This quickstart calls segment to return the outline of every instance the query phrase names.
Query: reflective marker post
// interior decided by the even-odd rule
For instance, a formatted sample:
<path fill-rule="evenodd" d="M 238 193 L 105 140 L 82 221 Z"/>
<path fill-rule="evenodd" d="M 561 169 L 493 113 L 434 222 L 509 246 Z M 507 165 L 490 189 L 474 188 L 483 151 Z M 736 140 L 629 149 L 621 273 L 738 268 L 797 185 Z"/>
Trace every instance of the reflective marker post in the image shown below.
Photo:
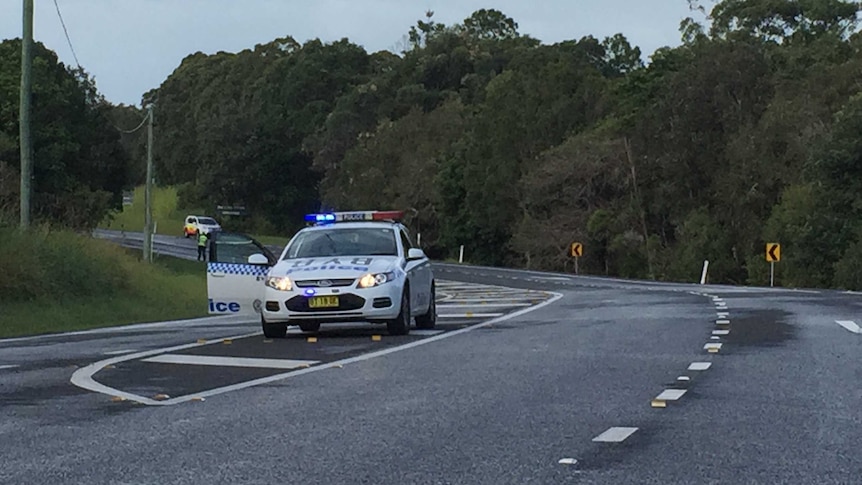
<path fill-rule="evenodd" d="M 463 263 L 464 250 L 464 246 L 462 244 L 460 247 L 459 259 L 459 263 Z"/>

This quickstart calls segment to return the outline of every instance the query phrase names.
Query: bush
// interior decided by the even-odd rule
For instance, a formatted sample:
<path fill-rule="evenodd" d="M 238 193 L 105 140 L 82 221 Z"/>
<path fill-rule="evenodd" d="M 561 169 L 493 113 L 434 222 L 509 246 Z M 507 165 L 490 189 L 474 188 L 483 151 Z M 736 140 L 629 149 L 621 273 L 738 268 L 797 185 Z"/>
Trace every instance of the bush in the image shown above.
<path fill-rule="evenodd" d="M 7 302 L 26 301 L 42 297 L 71 298 L 95 295 L 109 296 L 128 287 L 129 278 L 128 267 L 130 259 L 120 248 L 103 241 L 93 240 L 70 231 L 51 230 L 43 227 L 26 233 L 10 228 L 0 228 L 0 275 L 0 301 Z"/>

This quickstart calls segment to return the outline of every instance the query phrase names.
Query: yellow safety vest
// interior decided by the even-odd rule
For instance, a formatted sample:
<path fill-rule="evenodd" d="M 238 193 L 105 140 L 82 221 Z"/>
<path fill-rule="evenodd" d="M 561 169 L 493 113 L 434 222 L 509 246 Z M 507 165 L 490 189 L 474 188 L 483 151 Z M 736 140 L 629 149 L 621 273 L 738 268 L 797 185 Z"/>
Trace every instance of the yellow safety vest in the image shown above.
<path fill-rule="evenodd" d="M 198 246 L 206 246 L 207 239 L 207 235 L 203 233 L 202 232 L 199 236 L 198 241 Z"/>

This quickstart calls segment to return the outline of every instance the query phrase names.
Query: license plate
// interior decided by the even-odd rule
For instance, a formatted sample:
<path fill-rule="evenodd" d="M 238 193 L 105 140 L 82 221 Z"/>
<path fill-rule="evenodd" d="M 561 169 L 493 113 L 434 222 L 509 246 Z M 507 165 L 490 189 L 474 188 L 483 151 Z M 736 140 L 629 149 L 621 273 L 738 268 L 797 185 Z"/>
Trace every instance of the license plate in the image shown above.
<path fill-rule="evenodd" d="M 320 296 L 316 297 L 311 297 L 308 302 L 309 308 L 331 308 L 339 306 L 339 300 L 337 296 Z"/>

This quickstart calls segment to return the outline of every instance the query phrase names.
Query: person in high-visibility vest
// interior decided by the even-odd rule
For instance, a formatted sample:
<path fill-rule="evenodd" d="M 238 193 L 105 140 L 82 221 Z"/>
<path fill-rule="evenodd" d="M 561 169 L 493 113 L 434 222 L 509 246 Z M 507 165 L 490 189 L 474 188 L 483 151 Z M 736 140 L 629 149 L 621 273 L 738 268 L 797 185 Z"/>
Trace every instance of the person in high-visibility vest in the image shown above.
<path fill-rule="evenodd" d="M 197 245 L 198 255 L 198 261 L 206 261 L 206 247 L 208 238 L 206 233 L 199 230 L 197 232 L 198 247 Z"/>

